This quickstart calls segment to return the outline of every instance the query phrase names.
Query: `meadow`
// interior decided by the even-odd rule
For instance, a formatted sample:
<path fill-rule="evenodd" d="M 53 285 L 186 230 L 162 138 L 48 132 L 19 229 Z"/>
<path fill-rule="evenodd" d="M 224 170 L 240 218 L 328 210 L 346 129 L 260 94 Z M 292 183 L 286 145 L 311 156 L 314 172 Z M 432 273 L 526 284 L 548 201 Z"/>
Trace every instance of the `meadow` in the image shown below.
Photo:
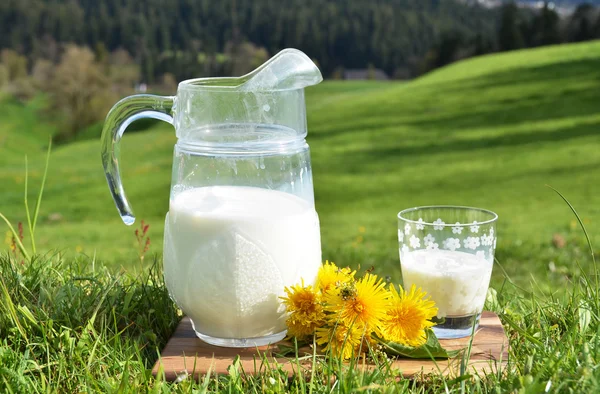
<path fill-rule="evenodd" d="M 456 63 L 411 82 L 326 82 L 306 92 L 317 210 L 320 215 L 324 258 L 363 269 L 373 266 L 375 273 L 400 280 L 396 233 L 398 210 L 413 206 L 439 204 L 479 206 L 499 213 L 497 263 L 492 283 L 497 295 L 490 297 L 487 307 L 501 314 L 511 339 L 511 359 L 507 370 L 492 377 L 471 377 L 450 381 L 432 378 L 427 383 L 396 381 L 391 374 L 370 375 L 336 370 L 340 385 L 310 382 L 312 392 L 390 391 L 408 388 L 418 391 L 541 392 L 550 385 L 553 391 L 593 392 L 598 387 L 598 288 L 594 286 L 591 255 L 576 217 L 565 203 L 547 184 L 562 192 L 576 208 L 595 245 L 600 241 L 600 200 L 597 183 L 600 173 L 600 41 L 491 55 Z M 58 386 L 64 391 L 138 391 L 142 390 L 194 392 L 213 391 L 304 391 L 303 379 L 287 383 L 273 370 L 273 387 L 266 387 L 263 379 L 239 382 L 215 377 L 174 386 L 151 380 L 148 370 L 179 318 L 161 283 L 160 264 L 163 219 L 168 207 L 174 131 L 167 125 L 157 124 L 146 130 L 126 133 L 123 140 L 122 163 L 125 187 L 138 217 L 150 224 L 151 245 L 144 273 L 140 272 L 133 229 L 121 223 L 107 188 L 100 160 L 98 127 L 89 128 L 80 140 L 53 148 L 36 237 L 38 250 L 50 253 L 24 266 L 7 254 L 0 260 L 3 296 L 0 323 L 0 371 L 13 371 L 14 378 L 0 378 L 0 385 L 43 391 Z M 24 104 L 5 97 L 0 104 L 0 211 L 14 223 L 23 221 L 24 155 L 28 155 L 30 197 L 33 202 L 41 178 L 48 139 L 57 130 L 40 112 L 44 98 Z"/>
<path fill-rule="evenodd" d="M 554 234 L 568 230 L 572 217 L 546 183 L 564 192 L 587 220 L 592 234 L 600 234 L 598 194 L 596 186 L 600 157 L 598 152 L 600 45 L 596 42 L 482 57 L 456 64 L 409 83 L 351 82 L 326 82 L 307 91 L 309 130 L 308 142 L 311 146 L 317 208 L 321 218 L 324 258 L 336 259 L 345 264 L 371 264 L 390 275 L 398 275 L 396 228 L 396 213 L 406 207 L 433 204 L 454 204 L 484 207 L 499 213 L 499 253 L 508 253 L 518 244 L 549 245 Z M 111 264 L 125 266 L 135 256 L 133 230 L 121 224 L 107 188 L 99 156 L 98 128 L 92 128 L 87 139 L 53 148 L 39 231 L 39 246 L 81 252 Z M 160 253 L 164 216 L 168 208 L 173 146 L 176 141 L 172 127 L 159 123 L 148 131 L 127 133 L 123 139 L 122 158 L 125 186 L 138 217 L 151 225 L 152 252 Z M 0 210 L 15 222 L 23 220 L 24 155 L 28 155 L 32 181 L 31 196 L 41 176 L 48 136 L 57 130 L 38 113 L 41 99 L 26 105 L 5 101 L 0 108 L 0 165 L 0 180 L 3 186 Z"/>

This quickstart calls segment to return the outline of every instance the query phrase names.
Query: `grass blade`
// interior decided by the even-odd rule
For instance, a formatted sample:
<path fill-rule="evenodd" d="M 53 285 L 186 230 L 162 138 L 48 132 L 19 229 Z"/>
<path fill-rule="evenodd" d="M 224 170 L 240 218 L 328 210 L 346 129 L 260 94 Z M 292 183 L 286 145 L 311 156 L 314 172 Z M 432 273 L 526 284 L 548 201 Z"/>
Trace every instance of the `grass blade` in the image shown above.
<path fill-rule="evenodd" d="M 583 222 L 575 209 L 572 205 L 566 198 L 563 194 L 562 194 L 556 189 L 549 185 L 545 185 L 548 187 L 558 194 L 565 202 L 569 207 L 573 213 L 576 217 L 583 231 L 587 241 L 588 246 L 590 250 L 591 256 L 595 267 L 595 259 L 593 247 L 588 233 Z"/>
<path fill-rule="evenodd" d="M 316 339 L 316 335 L 313 335 L 313 348 L 312 361 L 311 370 L 310 381 L 309 394 L 313 394 L 313 389 L 315 386 L 315 371 L 317 367 L 316 362 L 316 352 L 317 346 Z M 297 372 L 300 373 L 300 371 Z"/>
<path fill-rule="evenodd" d="M 31 260 L 30 257 L 21 241 L 19 236 L 18 234 L 13 227 L 8 219 L 1 213 L 0 214 L 0 218 L 3 219 L 9 228 L 10 232 L 11 231 L 19 249 L 23 255 L 27 260 Z"/>
<path fill-rule="evenodd" d="M 583 222 L 575 209 L 565 196 L 556 189 L 549 185 L 545 185 L 558 194 L 569 207 L 577 219 L 584 233 L 591 255 L 593 265 L 594 269 L 595 283 L 595 290 L 594 290 L 596 302 L 596 307 L 600 309 L 600 301 L 599 294 L 600 286 L 598 274 L 598 268 L 596 264 L 594 252 L 591 240 Z"/>
<path fill-rule="evenodd" d="M 20 320 L 17 314 L 16 309 L 9 292 L 2 278 L 0 276 L 0 286 L 4 300 L 3 304 L 4 304 L 7 310 L 9 315 L 13 321 L 22 338 L 24 338 L 27 343 L 29 343 L 28 337 L 23 327 L 20 322 Z"/>
<path fill-rule="evenodd" d="M 52 139 L 50 139 L 49 142 L 46 158 L 44 172 L 37 200 L 33 217 L 32 232 L 31 236 L 33 241 L 34 237 L 33 233 L 35 230 L 39 213 L 40 206 L 47 177 L 48 170 L 51 150 L 52 146 Z M 33 252 L 35 254 L 35 248 Z"/>
<path fill-rule="evenodd" d="M 30 234 L 32 249 L 34 255 L 36 250 L 35 243 L 33 234 L 33 230 L 31 218 L 28 201 L 28 158 L 26 154 L 25 159 L 25 169 L 24 192 L 24 204 L 27 220 L 29 230 Z"/>
<path fill-rule="evenodd" d="M 521 335 L 535 345 L 539 347 L 543 347 L 543 343 L 539 340 L 534 337 L 525 330 L 522 328 L 505 313 L 501 313 L 500 315 L 502 320 Z"/>

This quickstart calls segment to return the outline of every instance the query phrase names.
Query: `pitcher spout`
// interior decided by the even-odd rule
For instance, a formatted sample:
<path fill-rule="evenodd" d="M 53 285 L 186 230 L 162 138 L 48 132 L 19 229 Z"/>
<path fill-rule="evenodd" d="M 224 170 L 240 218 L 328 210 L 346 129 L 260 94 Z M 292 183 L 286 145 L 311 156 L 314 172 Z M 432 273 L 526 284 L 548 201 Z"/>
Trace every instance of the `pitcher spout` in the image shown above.
<path fill-rule="evenodd" d="M 278 53 L 266 62 L 253 71 L 241 77 L 238 89 L 246 91 L 282 90 L 291 89 L 300 89 L 320 83 L 323 79 L 321 73 L 316 65 L 306 54 L 296 49 L 285 49 Z"/>

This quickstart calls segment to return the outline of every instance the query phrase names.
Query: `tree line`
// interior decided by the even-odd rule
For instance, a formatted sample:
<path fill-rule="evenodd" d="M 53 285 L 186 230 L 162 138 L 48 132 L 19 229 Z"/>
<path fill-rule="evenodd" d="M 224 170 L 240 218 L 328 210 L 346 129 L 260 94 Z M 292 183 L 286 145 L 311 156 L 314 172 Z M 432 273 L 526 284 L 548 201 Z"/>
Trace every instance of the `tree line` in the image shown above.
<path fill-rule="evenodd" d="M 255 57 L 260 58 L 263 51 L 270 55 L 285 47 L 297 47 L 316 60 L 325 75 L 329 76 L 344 68 L 367 68 L 370 64 L 385 71 L 390 76 L 395 74 L 412 76 L 417 63 L 438 39 L 442 31 L 458 31 L 466 35 L 478 33 L 488 35 L 494 34 L 495 11 L 466 5 L 452 0 L 165 0 L 3 0 L 0 4 L 0 48 L 10 48 L 27 57 L 30 65 L 40 58 L 57 61 L 61 43 L 70 43 L 90 47 L 97 55 L 123 48 L 141 66 L 141 77 L 148 83 L 156 82 L 165 72 L 173 73 L 178 80 L 191 77 L 227 74 L 246 69 Z"/>
<path fill-rule="evenodd" d="M 39 58 L 57 62 L 63 44 L 70 43 L 88 47 L 100 58 L 111 52 L 124 49 L 140 67 L 140 78 L 147 83 L 155 83 L 166 73 L 173 74 L 177 80 L 199 76 L 240 74 L 284 47 L 297 47 L 317 61 L 325 76 L 339 76 L 342 69 L 377 67 L 393 77 L 409 78 L 457 59 L 490 52 L 596 38 L 600 38 L 600 18 L 596 8 L 587 4 L 578 7 L 571 17 L 562 19 L 548 5 L 537 11 L 518 8 L 513 2 L 496 9 L 488 9 L 469 2 L 448 0 L 118 0 L 4 0 L 0 4 L 0 48 L 10 48 L 27 57 L 29 69 Z"/>
<path fill-rule="evenodd" d="M 422 70 L 428 70 L 445 65 L 457 60 L 487 53 L 507 51 L 541 46 L 600 39 L 600 8 L 588 3 L 581 4 L 575 8 L 571 15 L 561 17 L 554 9 L 551 3 L 546 2 L 539 9 L 521 8 L 514 2 L 507 2 L 497 9 L 496 27 L 493 35 L 487 36 L 477 33 L 468 35 L 458 31 L 446 31 L 425 55 Z"/>

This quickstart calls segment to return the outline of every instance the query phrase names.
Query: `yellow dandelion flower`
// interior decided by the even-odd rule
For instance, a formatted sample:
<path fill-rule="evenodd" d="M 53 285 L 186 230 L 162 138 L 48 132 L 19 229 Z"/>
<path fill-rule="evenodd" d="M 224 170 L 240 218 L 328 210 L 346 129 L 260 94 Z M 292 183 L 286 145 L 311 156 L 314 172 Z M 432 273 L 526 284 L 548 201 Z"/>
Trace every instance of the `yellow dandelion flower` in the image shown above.
<path fill-rule="evenodd" d="M 324 294 L 341 283 L 350 281 L 354 279 L 355 271 L 350 270 L 350 268 L 339 268 L 332 262 L 326 261 L 321 267 L 318 272 L 317 281 L 317 288 L 321 290 Z"/>
<path fill-rule="evenodd" d="M 325 308 L 326 312 L 331 312 L 330 321 L 332 325 L 339 323 L 349 326 L 354 325 L 359 329 L 369 333 L 374 332 L 379 335 L 382 322 L 386 315 L 389 293 L 385 288 L 384 282 L 375 275 L 367 273 L 364 277 L 354 283 L 347 283 L 337 287 L 337 291 L 331 291 L 324 294 Z"/>
<path fill-rule="evenodd" d="M 324 350 L 326 352 L 330 352 L 331 354 L 344 360 L 357 356 L 358 352 L 361 347 L 362 337 L 362 331 L 355 326 L 349 327 L 343 324 L 333 325 L 316 329 L 316 343 L 322 346 L 325 345 Z"/>
<path fill-rule="evenodd" d="M 426 335 L 425 330 L 435 324 L 429 320 L 436 315 L 438 310 L 434 303 L 429 297 L 425 298 L 426 293 L 413 285 L 408 293 L 400 287 L 400 292 L 396 291 L 395 286 L 390 285 L 391 299 L 391 304 L 384 323 L 384 339 L 411 346 L 419 346 L 426 342 Z"/>
<path fill-rule="evenodd" d="M 285 290 L 287 297 L 280 297 L 290 314 L 286 322 L 288 327 L 288 335 L 300 338 L 313 334 L 316 328 L 321 326 L 325 320 L 325 316 L 321 302 L 320 294 L 315 291 L 312 286 L 304 286 L 303 280 L 301 285 L 291 286 L 291 289 L 286 287 Z"/>

